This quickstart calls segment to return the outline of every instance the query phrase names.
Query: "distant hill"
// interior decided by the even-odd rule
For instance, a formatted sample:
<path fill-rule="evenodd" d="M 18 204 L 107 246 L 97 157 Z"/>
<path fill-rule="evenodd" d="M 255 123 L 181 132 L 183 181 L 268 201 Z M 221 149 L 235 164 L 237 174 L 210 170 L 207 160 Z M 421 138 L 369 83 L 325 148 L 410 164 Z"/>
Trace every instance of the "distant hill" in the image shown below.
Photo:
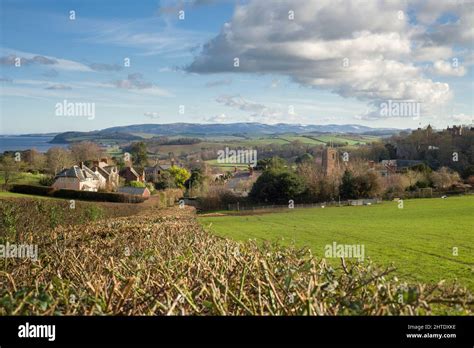
<path fill-rule="evenodd" d="M 399 132 L 399 129 L 385 128 L 373 128 L 365 126 L 352 124 L 344 125 L 337 125 L 333 124 L 325 125 L 311 125 L 289 124 L 280 123 L 271 125 L 258 123 L 205 124 L 193 123 L 173 123 L 169 124 L 142 124 L 113 127 L 97 131 L 85 132 L 66 132 L 58 134 L 53 138 L 52 143 L 66 143 L 83 140 L 97 140 L 112 139 L 120 141 L 130 141 L 142 139 L 138 134 L 148 134 L 154 136 L 184 136 L 199 137 L 225 135 L 235 135 L 252 136 L 291 133 L 299 134 L 310 133 L 345 133 L 374 135 L 381 136 L 394 134 Z"/>
<path fill-rule="evenodd" d="M 107 131 L 103 130 L 104 131 L 78 132 L 66 132 L 58 134 L 49 142 L 59 144 L 69 143 L 77 141 L 92 141 L 109 140 L 122 141 L 124 142 L 138 140 L 142 139 L 142 137 L 136 136 L 128 133 Z"/>
<path fill-rule="evenodd" d="M 219 124 L 180 123 L 179 123 L 174 123 L 170 124 L 144 124 L 115 127 L 104 129 L 104 131 L 108 131 L 130 133 L 149 133 L 159 135 L 180 135 L 184 134 L 205 135 L 226 135 L 238 133 L 251 134 L 270 134 L 293 133 L 325 132 L 332 133 L 355 133 L 360 134 L 377 130 L 397 132 L 400 130 L 392 129 L 380 129 L 364 126 L 351 124 L 347 125 L 337 125 L 333 124 L 327 125 L 311 125 L 289 124 L 280 123 L 271 125 L 258 123 L 241 123 Z"/>

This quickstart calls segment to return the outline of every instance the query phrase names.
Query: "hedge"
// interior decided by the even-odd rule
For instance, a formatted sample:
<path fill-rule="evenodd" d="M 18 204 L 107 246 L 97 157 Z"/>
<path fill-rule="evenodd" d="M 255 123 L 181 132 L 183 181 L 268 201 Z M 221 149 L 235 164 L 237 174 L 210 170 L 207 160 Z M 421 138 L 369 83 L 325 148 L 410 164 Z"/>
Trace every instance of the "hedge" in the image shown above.
<path fill-rule="evenodd" d="M 141 196 L 124 194 L 120 193 L 99 192 L 87 191 L 70 190 L 64 189 L 52 191 L 52 197 L 76 199 L 94 201 L 118 202 L 121 203 L 141 203 L 145 201 L 145 198 Z"/>
<path fill-rule="evenodd" d="M 23 184 L 14 184 L 10 189 L 11 192 L 35 195 L 46 196 L 50 195 L 54 190 L 52 187 L 46 186 L 25 185 Z"/>
<path fill-rule="evenodd" d="M 125 203 L 140 203 L 145 201 L 144 197 L 119 193 L 98 192 L 88 191 L 69 190 L 65 189 L 55 190 L 51 187 L 44 186 L 24 185 L 13 185 L 10 190 L 11 192 L 43 196 L 50 196 L 60 198 L 74 199 L 92 201 L 114 202 Z"/>

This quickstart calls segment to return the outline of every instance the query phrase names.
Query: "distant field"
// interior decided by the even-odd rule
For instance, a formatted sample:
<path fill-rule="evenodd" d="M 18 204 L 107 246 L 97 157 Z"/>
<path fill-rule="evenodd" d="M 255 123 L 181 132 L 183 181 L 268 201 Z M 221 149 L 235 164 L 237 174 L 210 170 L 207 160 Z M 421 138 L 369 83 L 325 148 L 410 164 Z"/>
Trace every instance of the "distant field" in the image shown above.
<path fill-rule="evenodd" d="M 197 136 L 170 136 L 169 139 L 173 139 L 190 137 L 203 139 L 201 143 L 193 144 L 163 145 L 149 145 L 150 152 L 155 152 L 161 156 L 166 156 L 171 152 L 177 155 L 184 153 L 189 154 L 198 153 L 201 149 L 216 150 L 226 149 L 226 147 L 233 148 L 252 148 L 258 146 L 274 144 L 281 145 L 289 144 L 294 141 L 298 141 L 309 146 L 324 145 L 331 142 L 349 146 L 353 146 L 362 145 L 379 139 L 379 137 L 362 135 L 340 134 L 316 134 L 312 133 L 299 135 L 292 133 L 284 134 L 262 136 L 251 135 L 244 137 L 229 135 Z M 114 141 L 101 139 L 101 143 L 114 146 L 107 150 L 109 155 L 118 156 L 122 153 L 115 145 Z M 142 137 L 146 139 L 152 136 L 146 133 L 133 133 L 133 135 Z"/>
<path fill-rule="evenodd" d="M 142 137 L 144 139 L 149 139 L 154 137 L 156 135 L 148 133 L 143 133 L 137 132 L 139 133 L 129 133 L 132 135 Z"/>
<path fill-rule="evenodd" d="M 10 180 L 11 180 L 10 184 L 27 184 L 31 185 L 38 184 L 40 179 L 45 176 L 42 174 L 34 174 L 26 172 L 22 172 L 20 173 L 15 173 Z M 3 184 L 4 182 L 4 173 L 0 171 L 0 183 Z"/>
<path fill-rule="evenodd" d="M 235 168 L 233 167 L 242 168 L 248 168 L 248 164 L 242 163 L 220 163 L 216 160 L 210 160 L 206 161 L 207 164 L 214 167 L 226 168 L 229 170 Z"/>
<path fill-rule="evenodd" d="M 56 198 L 45 196 L 33 195 L 27 194 L 23 194 L 6 191 L 0 191 L 0 201 L 1 199 L 16 198 L 26 198 L 51 199 L 55 199 L 60 200 L 60 198 Z"/>
<path fill-rule="evenodd" d="M 301 136 L 283 136 L 280 138 L 289 141 L 287 142 L 299 141 L 305 144 L 316 145 L 320 145 L 323 143 L 309 137 Z"/>
<path fill-rule="evenodd" d="M 350 145 L 356 145 L 360 144 L 362 145 L 379 139 L 378 137 L 368 136 L 360 136 L 338 135 L 311 135 L 311 139 L 318 141 L 322 143 L 328 143 L 328 142 L 345 144 Z"/>
<path fill-rule="evenodd" d="M 340 207 L 301 209 L 291 211 L 252 215 L 207 217 L 200 217 L 199 221 L 217 235 L 238 240 L 246 240 L 250 239 L 279 241 L 284 244 L 293 244 L 310 247 L 315 256 L 324 257 L 324 246 L 336 242 L 340 244 L 363 244 L 365 248 L 365 257 L 369 257 L 377 263 L 387 265 L 393 262 L 397 268 L 397 274 L 403 279 L 414 281 L 437 282 L 443 279 L 451 281 L 457 278 L 464 285 L 474 291 L 474 197 L 451 197 L 447 199 L 429 199 L 405 200 L 403 209 L 399 209 L 396 202 L 388 202 L 378 205 L 354 207 Z M 453 248 L 458 248 L 458 256 L 453 255 Z M 339 259 L 331 259 L 330 261 L 339 263 Z"/>
<path fill-rule="evenodd" d="M 261 145 L 276 144 L 280 144 L 280 145 L 289 143 L 289 141 L 279 137 L 260 137 L 258 138 L 253 138 L 244 140 L 238 143 L 233 143 L 230 145 L 239 146 L 254 146 Z"/>

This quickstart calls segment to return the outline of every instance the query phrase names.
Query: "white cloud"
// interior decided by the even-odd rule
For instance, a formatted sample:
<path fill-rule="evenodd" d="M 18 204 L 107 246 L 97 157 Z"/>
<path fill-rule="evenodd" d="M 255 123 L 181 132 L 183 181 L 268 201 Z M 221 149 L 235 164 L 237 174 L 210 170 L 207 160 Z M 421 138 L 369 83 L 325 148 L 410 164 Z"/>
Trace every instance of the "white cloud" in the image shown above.
<path fill-rule="evenodd" d="M 433 63 L 433 72 L 438 75 L 445 76 L 458 76 L 456 77 L 464 76 L 466 73 L 466 69 L 462 66 L 456 66 L 458 63 L 443 61 L 444 60 L 439 60 Z"/>
<path fill-rule="evenodd" d="M 75 61 L 64 59 L 59 58 L 51 56 L 41 55 L 6 48 L 2 48 L 2 52 L 5 52 L 6 56 L 2 57 L 2 62 L 4 61 L 6 63 L 11 64 L 11 57 L 15 58 L 16 57 L 20 58 L 28 63 L 34 63 L 46 65 L 51 66 L 58 70 L 72 71 L 85 72 L 89 72 L 93 71 L 90 67 L 84 64 Z"/>
<path fill-rule="evenodd" d="M 458 123 L 467 124 L 474 124 L 474 115 L 468 115 L 462 113 L 458 114 L 452 115 L 450 119 L 455 123 L 458 124 Z"/>
<path fill-rule="evenodd" d="M 329 0 L 285 1 L 269 4 L 265 1 L 252 0 L 237 6 L 231 21 L 225 24 L 218 35 L 204 45 L 202 51 L 187 68 L 188 71 L 202 74 L 227 72 L 240 73 L 260 73 L 285 75 L 302 85 L 313 88 L 329 90 L 344 97 L 351 97 L 367 101 L 370 106 L 385 100 L 416 100 L 424 105 L 427 113 L 452 99 L 452 90 L 448 84 L 433 80 L 426 73 L 461 76 L 466 73 L 465 68 L 449 69 L 441 61 L 451 58 L 457 49 L 446 37 L 436 37 L 436 33 L 442 32 L 441 24 L 434 21 L 447 11 L 455 13 L 459 20 L 449 24 L 449 35 L 460 35 L 464 38 L 454 40 L 462 44 L 473 29 L 464 26 L 470 15 L 465 13 L 467 3 L 462 1 L 450 6 L 428 6 L 419 1 L 342 1 L 335 3 Z M 418 11 L 415 15 L 421 18 L 419 24 L 411 21 L 408 14 L 413 9 Z M 418 62 L 427 62 L 433 64 L 433 69 L 424 69 Z M 233 106 L 243 109 L 251 107 L 241 103 Z M 288 19 L 288 11 L 294 11 L 294 20 Z M 239 66 L 234 68 L 234 58 L 239 58 Z"/>
<path fill-rule="evenodd" d="M 205 84 L 205 86 L 209 88 L 213 87 L 229 85 L 232 84 L 232 80 L 230 79 L 221 79 L 223 80 L 218 80 L 210 81 Z"/>
<path fill-rule="evenodd" d="M 214 123 L 223 123 L 230 120 L 230 118 L 224 113 L 222 113 L 217 115 L 209 117 L 204 119 L 205 122 Z"/>
<path fill-rule="evenodd" d="M 159 116 L 158 112 L 146 112 L 145 111 L 144 116 L 148 117 L 152 119 L 156 119 L 160 117 Z"/>
<path fill-rule="evenodd" d="M 247 116 L 247 121 L 252 122 L 274 123 L 283 122 L 293 122 L 298 120 L 298 115 L 292 106 L 275 105 L 271 106 L 264 105 L 244 98 L 239 95 L 236 96 L 222 95 L 215 99 L 219 103 L 248 113 Z"/>

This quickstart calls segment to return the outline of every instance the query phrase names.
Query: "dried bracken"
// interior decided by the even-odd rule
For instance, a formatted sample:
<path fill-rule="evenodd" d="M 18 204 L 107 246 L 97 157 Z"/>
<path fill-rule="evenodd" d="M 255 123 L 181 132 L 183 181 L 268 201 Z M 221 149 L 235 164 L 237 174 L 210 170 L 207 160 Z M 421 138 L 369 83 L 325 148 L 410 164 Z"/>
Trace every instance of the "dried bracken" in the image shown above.
<path fill-rule="evenodd" d="M 251 315 L 378 315 L 471 314 L 473 299 L 466 289 L 442 285 L 406 284 L 391 276 L 392 269 L 381 269 L 369 262 L 359 263 L 343 263 L 334 269 L 323 260 L 318 260 L 307 250 L 268 244 L 261 245 L 251 241 L 243 243 L 217 237 L 204 230 L 196 220 L 193 209 L 188 207 L 182 209 L 175 207 L 164 209 L 149 208 L 137 215 L 104 219 L 80 225 L 63 225 L 22 235 L 20 239 L 25 243 L 39 244 L 39 257 L 37 261 L 26 259 L 0 259 L 0 314 L 5 315 Z"/>

